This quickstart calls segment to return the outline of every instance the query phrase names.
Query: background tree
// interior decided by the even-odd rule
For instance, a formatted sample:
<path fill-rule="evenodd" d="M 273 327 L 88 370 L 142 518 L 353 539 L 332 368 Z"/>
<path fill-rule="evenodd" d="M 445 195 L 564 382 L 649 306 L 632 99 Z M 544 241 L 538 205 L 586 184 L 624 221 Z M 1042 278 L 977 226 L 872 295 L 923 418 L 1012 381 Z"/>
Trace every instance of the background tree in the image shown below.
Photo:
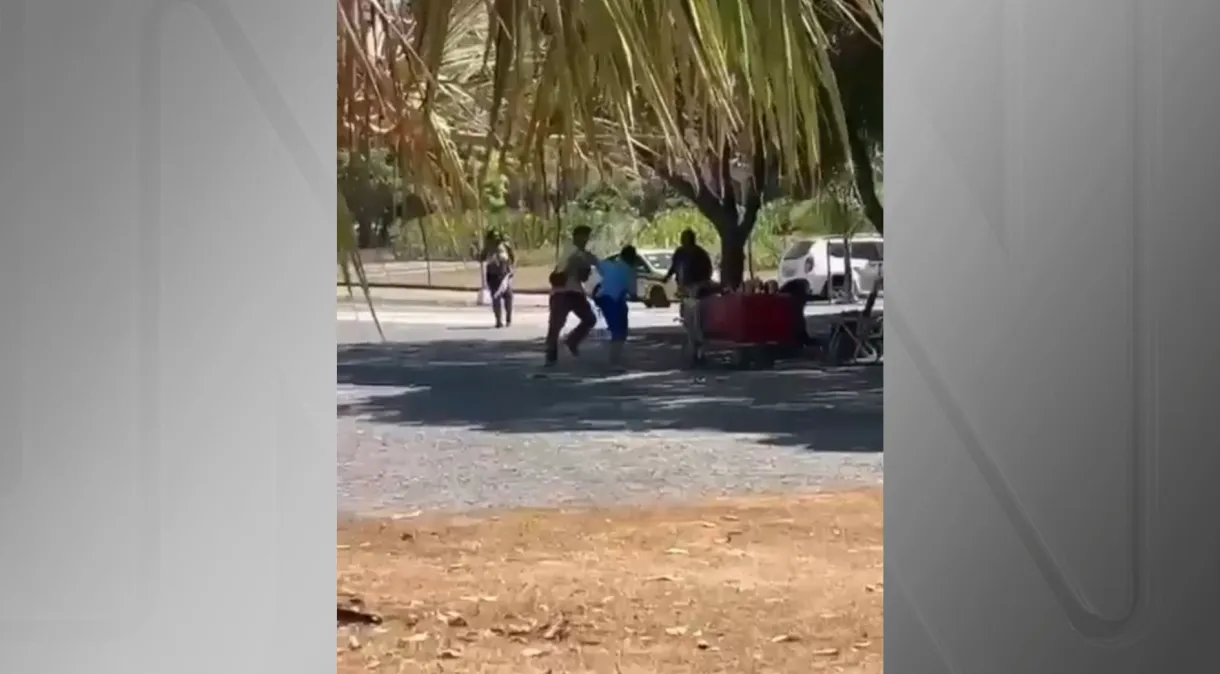
<path fill-rule="evenodd" d="M 828 136 L 847 139 L 845 115 L 832 63 L 841 26 L 859 24 L 880 35 L 880 0 L 458 0 L 413 0 L 390 5 L 377 0 L 339 0 L 339 90 L 340 148 L 381 142 L 397 151 L 403 182 L 438 210 L 478 206 L 484 176 L 464 176 L 457 146 L 479 139 L 490 154 L 514 157 L 526 180 L 554 181 L 567 193 L 570 171 L 616 159 L 635 170 L 639 158 L 633 148 L 641 144 L 663 157 L 665 170 L 708 166 L 707 156 L 740 158 L 752 176 L 754 166 L 774 167 L 777 182 L 796 182 L 822 162 Z M 724 174 L 714 166 L 709 185 L 721 201 L 716 207 L 731 244 L 721 252 L 728 265 L 738 264 L 730 251 L 744 248 L 755 196 L 733 193 L 736 226 L 729 228 Z M 350 209 L 340 205 L 340 246 L 354 246 Z M 698 117 L 680 113 L 679 108 L 698 111 Z"/>
<path fill-rule="evenodd" d="M 841 22 L 835 27 L 836 45 L 831 60 L 844 110 L 846 134 L 843 140 L 847 146 L 851 174 L 861 206 L 868 221 L 878 233 L 884 233 L 884 207 L 879 193 L 881 153 L 884 139 L 884 57 L 880 26 L 865 22 Z"/>
<path fill-rule="evenodd" d="M 386 148 L 374 148 L 364 155 L 341 149 L 337 154 L 338 163 L 337 174 L 339 191 L 351 210 L 357 230 L 357 244 L 361 249 L 372 247 L 376 238 L 381 246 L 388 243 L 388 227 L 395 217 L 395 206 L 403 190 L 394 158 Z"/>
<path fill-rule="evenodd" d="M 706 143 L 706 135 L 689 131 L 703 122 L 703 107 L 687 105 L 680 95 L 672 109 L 679 127 L 687 161 L 675 160 L 671 147 L 652 147 L 637 140 L 638 155 L 647 166 L 675 191 L 685 197 L 712 223 L 719 237 L 721 280 L 734 286 L 742 282 L 747 268 L 747 247 L 763 205 L 784 194 L 805 199 L 840 182 L 843 173 L 854 176 L 860 203 L 877 231 L 883 231 L 883 213 L 873 172 L 873 158 L 882 141 L 882 51 L 879 26 L 868 21 L 870 5 L 849 6 L 825 3 L 815 6 L 827 29 L 822 41 L 827 47 L 829 81 L 811 97 L 788 99 L 797 123 L 785 166 L 784 148 L 762 120 L 749 127 L 735 126 L 738 143 L 728 137 L 718 144 Z M 735 105 L 747 114 L 760 96 L 747 73 L 734 89 Z M 647 109 L 647 100 L 636 103 Z M 836 114 L 841 99 L 842 115 Z"/>

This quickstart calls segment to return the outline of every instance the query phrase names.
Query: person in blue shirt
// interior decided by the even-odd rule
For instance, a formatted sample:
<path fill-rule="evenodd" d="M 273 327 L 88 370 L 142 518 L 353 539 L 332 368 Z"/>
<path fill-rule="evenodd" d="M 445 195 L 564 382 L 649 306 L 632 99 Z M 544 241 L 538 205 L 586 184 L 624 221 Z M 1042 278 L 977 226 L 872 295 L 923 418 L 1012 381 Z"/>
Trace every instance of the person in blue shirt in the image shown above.
<path fill-rule="evenodd" d="M 629 313 L 628 302 L 637 295 L 637 268 L 642 264 L 635 247 L 628 245 L 623 248 L 615 259 L 602 260 L 597 263 L 597 269 L 600 279 L 593 301 L 601 313 L 610 336 L 610 359 L 612 366 L 622 367 L 623 350 L 629 331 Z"/>

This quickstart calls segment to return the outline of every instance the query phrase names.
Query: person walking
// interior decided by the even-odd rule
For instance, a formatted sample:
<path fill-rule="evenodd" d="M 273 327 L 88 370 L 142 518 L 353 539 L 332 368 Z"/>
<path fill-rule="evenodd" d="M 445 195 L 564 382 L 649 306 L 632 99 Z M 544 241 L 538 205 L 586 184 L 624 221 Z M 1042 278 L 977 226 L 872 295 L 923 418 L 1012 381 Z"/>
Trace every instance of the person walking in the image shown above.
<path fill-rule="evenodd" d="M 634 247 L 629 245 L 622 248 L 617 259 L 599 261 L 597 265 L 600 281 L 597 291 L 593 299 L 603 317 L 610 336 L 610 365 L 615 368 L 623 368 L 623 353 L 629 330 L 629 300 L 637 296 L 637 269 L 642 263 Z"/>
<path fill-rule="evenodd" d="M 512 285 L 516 259 L 511 248 L 499 233 L 492 233 L 488 238 L 484 253 L 485 284 L 488 290 L 496 328 L 511 326 L 513 310 L 513 294 Z"/>
<path fill-rule="evenodd" d="M 578 356 L 580 346 L 596 324 L 596 317 L 584 290 L 584 285 L 599 260 L 587 250 L 592 228 L 582 225 L 574 228 L 572 234 L 572 246 L 555 267 L 549 278 L 551 288 L 548 305 L 548 326 L 545 341 L 545 366 L 553 366 L 557 363 L 561 331 L 565 325 L 569 314 L 575 314 L 580 322 L 562 340 L 572 356 Z"/>

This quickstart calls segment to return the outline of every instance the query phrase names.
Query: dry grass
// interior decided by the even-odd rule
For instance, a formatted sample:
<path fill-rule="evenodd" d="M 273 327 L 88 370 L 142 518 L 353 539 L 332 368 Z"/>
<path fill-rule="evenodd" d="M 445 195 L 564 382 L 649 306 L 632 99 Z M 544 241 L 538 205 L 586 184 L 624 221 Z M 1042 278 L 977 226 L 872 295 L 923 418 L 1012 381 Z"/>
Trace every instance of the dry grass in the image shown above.
<path fill-rule="evenodd" d="M 833 672 L 876 673 L 882 672 L 882 499 L 879 489 L 847 493 L 723 500 L 700 506 L 602 511 L 517 511 L 476 516 L 365 521 L 341 525 L 338 557 L 340 600 L 356 595 L 385 621 L 378 627 L 340 626 L 337 644 L 338 674 L 362 672 L 593 673 L 625 674 Z"/>

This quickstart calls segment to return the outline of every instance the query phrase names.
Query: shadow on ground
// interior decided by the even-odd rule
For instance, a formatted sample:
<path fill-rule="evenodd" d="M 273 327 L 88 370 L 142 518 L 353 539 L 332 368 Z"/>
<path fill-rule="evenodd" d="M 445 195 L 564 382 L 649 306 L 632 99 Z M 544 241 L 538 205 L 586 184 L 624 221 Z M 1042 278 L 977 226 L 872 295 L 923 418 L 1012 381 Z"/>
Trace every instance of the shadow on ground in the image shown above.
<path fill-rule="evenodd" d="M 698 372 L 682 371 L 680 350 L 671 340 L 647 337 L 631 344 L 632 372 L 615 376 L 600 365 L 605 357 L 603 344 L 588 343 L 580 360 L 562 359 L 559 368 L 542 375 L 540 340 L 451 340 L 428 342 L 343 344 L 338 347 L 339 416 L 362 417 L 375 423 L 415 426 L 446 426 L 500 433 L 695 431 L 751 435 L 751 441 L 829 452 L 878 452 L 882 450 L 882 367 L 820 368 L 797 362 L 781 362 L 774 370 L 738 371 L 714 367 Z"/>

